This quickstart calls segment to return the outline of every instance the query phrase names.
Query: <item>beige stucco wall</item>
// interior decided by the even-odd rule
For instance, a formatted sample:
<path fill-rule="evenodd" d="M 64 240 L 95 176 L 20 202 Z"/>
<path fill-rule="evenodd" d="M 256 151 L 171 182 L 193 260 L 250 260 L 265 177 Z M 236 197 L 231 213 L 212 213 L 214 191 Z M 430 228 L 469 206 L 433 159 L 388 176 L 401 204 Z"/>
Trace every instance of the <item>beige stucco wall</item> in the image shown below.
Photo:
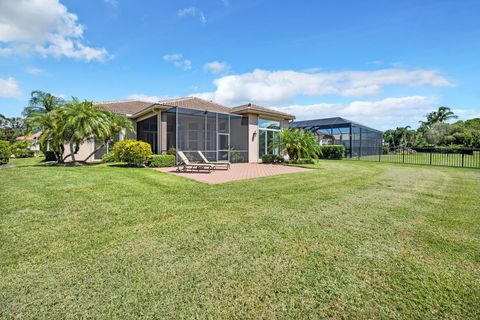
<path fill-rule="evenodd" d="M 78 161 L 84 161 L 94 150 L 94 141 L 93 139 L 89 139 L 80 144 L 80 146 L 79 150 L 77 154 L 75 154 L 75 159 Z M 70 154 L 70 148 L 68 144 L 64 144 L 64 146 L 65 150 L 63 156 L 64 157 Z M 70 156 L 65 159 L 66 163 L 72 161 L 71 156 Z M 94 162 L 94 156 L 93 156 L 89 158 L 88 162 Z"/>
<path fill-rule="evenodd" d="M 258 128 L 258 116 L 256 115 L 251 114 L 249 115 L 248 116 L 248 137 L 249 141 L 248 148 L 248 162 L 251 163 L 255 163 L 259 161 L 259 156 L 258 133 L 259 135 Z"/>

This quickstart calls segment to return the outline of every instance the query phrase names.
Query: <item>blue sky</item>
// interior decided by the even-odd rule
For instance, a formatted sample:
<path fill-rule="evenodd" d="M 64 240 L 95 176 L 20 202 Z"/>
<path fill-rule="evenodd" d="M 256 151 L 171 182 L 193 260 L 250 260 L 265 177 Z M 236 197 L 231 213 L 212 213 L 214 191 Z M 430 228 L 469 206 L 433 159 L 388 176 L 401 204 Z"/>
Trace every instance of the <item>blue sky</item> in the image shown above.
<path fill-rule="evenodd" d="M 20 115 L 32 90 L 41 90 L 68 97 L 100 101 L 134 98 L 153 100 L 172 97 L 195 95 L 231 106 L 252 102 L 294 113 L 300 119 L 334 116 L 343 116 L 381 129 L 407 125 L 416 126 L 427 112 L 441 105 L 450 106 L 461 118 L 480 117 L 480 91 L 478 86 L 480 67 L 480 1 L 281 1 L 199 0 L 171 1 L 96 0 L 82 1 L 33 0 L 0 0 L 0 113 L 9 116 Z"/>

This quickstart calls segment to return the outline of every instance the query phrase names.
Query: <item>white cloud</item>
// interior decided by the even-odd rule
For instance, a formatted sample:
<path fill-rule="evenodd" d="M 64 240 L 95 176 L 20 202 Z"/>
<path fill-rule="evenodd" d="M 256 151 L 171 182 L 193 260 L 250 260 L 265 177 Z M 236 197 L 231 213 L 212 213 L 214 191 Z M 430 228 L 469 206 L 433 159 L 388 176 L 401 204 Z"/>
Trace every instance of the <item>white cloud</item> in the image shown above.
<path fill-rule="evenodd" d="M 133 93 L 135 94 L 130 94 L 126 97 L 129 99 L 146 101 L 151 102 L 159 102 L 157 101 L 173 98 L 169 96 L 157 96 L 153 95 L 153 96 L 137 93 Z"/>
<path fill-rule="evenodd" d="M 23 53 L 34 51 L 45 56 L 65 57 L 88 61 L 96 60 L 103 61 L 109 57 L 107 50 L 103 48 L 94 48 L 85 44 L 83 39 L 85 26 L 77 22 L 78 18 L 75 14 L 68 12 L 67 8 L 57 0 L 19 0 L 15 1 L 0 1 L 0 42 L 3 46 L 0 53 L 7 54 Z"/>
<path fill-rule="evenodd" d="M 314 72 L 301 72 L 289 70 L 271 71 L 259 69 L 244 74 L 224 76 L 213 81 L 217 91 L 200 94 L 205 97 L 209 97 L 221 103 L 232 105 L 251 101 L 268 104 L 287 104 L 292 102 L 296 96 L 311 96 L 338 95 L 346 97 L 358 97 L 379 94 L 383 87 L 390 85 L 405 85 L 411 87 L 418 87 L 426 85 L 439 87 L 452 86 L 451 82 L 436 71 L 422 69 L 412 70 L 396 69 L 392 68 L 369 71 Z"/>
<path fill-rule="evenodd" d="M 11 77 L 7 77 L 9 78 L 0 78 L 0 97 L 3 98 L 15 98 L 21 96 L 21 90 L 19 85 L 15 78 Z"/>
<path fill-rule="evenodd" d="M 182 54 L 176 53 L 172 54 L 166 54 L 162 57 L 164 61 L 168 62 L 172 62 L 175 66 L 184 70 L 189 70 L 192 68 L 192 64 L 191 60 L 187 59 L 184 59 Z"/>
<path fill-rule="evenodd" d="M 208 71 L 214 74 L 218 74 L 222 72 L 226 71 L 229 69 L 229 65 L 225 62 L 216 61 L 212 61 L 208 63 L 207 63 L 203 66 L 204 70 Z"/>
<path fill-rule="evenodd" d="M 179 9 L 177 12 L 177 16 L 181 17 L 185 17 L 189 16 L 193 17 L 197 17 L 199 18 L 201 22 L 205 24 L 207 21 L 207 20 L 203 12 L 197 9 L 196 7 L 192 6 L 191 7 L 187 7 L 182 9 Z"/>
<path fill-rule="evenodd" d="M 39 68 L 31 67 L 32 68 L 27 68 L 26 71 L 27 73 L 35 76 L 44 73 L 44 70 L 43 70 Z"/>
<path fill-rule="evenodd" d="M 118 5 L 118 0 L 104 0 L 105 3 L 113 7 L 117 7 Z"/>
<path fill-rule="evenodd" d="M 194 7 L 186 7 L 188 8 L 180 9 L 177 11 L 177 15 L 180 17 L 187 16 L 195 16 L 197 13 L 197 9 Z"/>
<path fill-rule="evenodd" d="M 304 105 L 297 104 L 277 109 L 288 113 L 294 114 L 298 120 L 302 120 L 333 117 L 344 117 L 350 120 L 356 121 L 380 129 L 385 129 L 408 125 L 414 127 L 418 126 L 420 120 L 424 119 L 425 115 L 436 108 L 437 98 L 430 96 L 406 96 L 404 97 L 391 97 L 380 100 L 368 101 L 355 101 L 345 104 L 323 103 Z"/>

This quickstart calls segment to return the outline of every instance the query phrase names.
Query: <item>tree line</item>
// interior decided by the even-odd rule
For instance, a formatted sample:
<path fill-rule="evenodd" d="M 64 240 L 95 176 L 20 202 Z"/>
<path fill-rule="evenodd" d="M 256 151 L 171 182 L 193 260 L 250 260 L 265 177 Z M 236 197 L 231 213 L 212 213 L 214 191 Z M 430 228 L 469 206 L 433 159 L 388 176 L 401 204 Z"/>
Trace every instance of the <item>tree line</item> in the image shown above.
<path fill-rule="evenodd" d="M 437 111 L 433 111 L 426 115 L 426 121 L 420 121 L 420 126 L 416 130 L 408 126 L 386 130 L 383 135 L 384 141 L 390 148 L 405 147 L 452 147 L 475 148 L 480 148 L 480 118 L 475 118 L 463 121 L 459 120 L 452 123 L 447 122 L 458 118 L 450 108 L 441 105 Z"/>

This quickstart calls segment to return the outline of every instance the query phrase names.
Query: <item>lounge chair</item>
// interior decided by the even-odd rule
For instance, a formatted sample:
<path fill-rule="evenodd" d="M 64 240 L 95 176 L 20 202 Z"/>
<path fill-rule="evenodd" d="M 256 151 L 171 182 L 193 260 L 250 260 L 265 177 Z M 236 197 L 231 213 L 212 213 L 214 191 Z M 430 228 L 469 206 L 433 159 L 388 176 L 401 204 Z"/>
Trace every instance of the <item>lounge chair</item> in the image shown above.
<path fill-rule="evenodd" d="M 212 162 L 207 159 L 201 151 L 197 151 L 197 152 L 205 164 L 213 165 L 215 170 L 218 167 L 222 167 L 229 171 L 230 167 L 230 162 Z"/>
<path fill-rule="evenodd" d="M 177 151 L 177 153 L 180 157 L 182 161 L 178 166 L 177 164 L 177 172 L 181 172 L 179 171 L 186 172 L 194 172 L 207 171 L 209 174 L 214 168 L 214 166 L 210 164 L 206 164 L 192 163 L 189 160 L 182 151 Z"/>

